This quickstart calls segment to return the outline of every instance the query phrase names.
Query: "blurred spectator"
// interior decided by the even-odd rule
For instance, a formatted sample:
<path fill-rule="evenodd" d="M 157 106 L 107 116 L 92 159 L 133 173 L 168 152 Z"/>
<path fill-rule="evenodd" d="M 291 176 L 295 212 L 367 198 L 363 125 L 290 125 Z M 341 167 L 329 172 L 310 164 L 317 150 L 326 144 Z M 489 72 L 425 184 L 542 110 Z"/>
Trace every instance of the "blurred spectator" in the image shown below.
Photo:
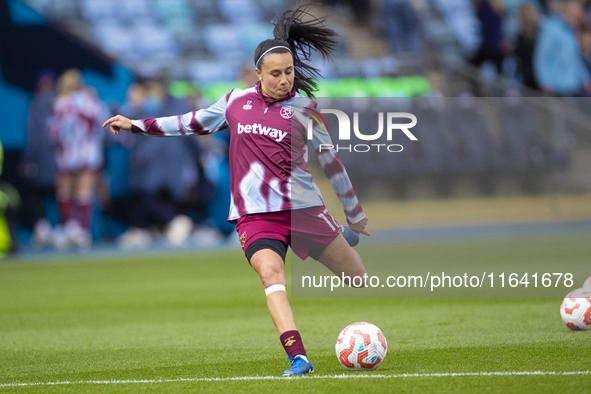
<path fill-rule="evenodd" d="M 129 181 L 130 150 L 135 138 L 130 134 L 118 136 L 124 138 L 113 138 L 113 134 L 107 133 L 105 140 L 105 174 L 99 193 L 102 213 L 109 219 L 115 219 L 115 222 L 106 221 L 113 231 L 107 236 L 116 237 L 125 229 L 130 220 L 130 213 L 134 206 L 130 198 Z M 144 84 L 135 82 L 129 85 L 127 89 L 126 100 L 116 111 L 135 119 L 141 113 L 146 91 Z"/>
<path fill-rule="evenodd" d="M 60 76 L 57 82 L 58 96 L 53 107 L 53 113 L 48 126 L 49 139 L 55 144 L 55 158 L 57 167 L 56 194 L 60 219 L 64 227 L 56 233 L 54 239 L 56 248 L 65 248 L 72 246 L 87 248 L 92 244 L 91 231 L 92 205 L 96 190 L 97 180 L 103 165 L 103 144 L 104 132 L 98 128 L 100 120 L 105 117 L 105 109 L 94 92 L 84 85 L 80 71 L 76 69 L 69 69 Z"/>
<path fill-rule="evenodd" d="M 257 76 L 255 72 L 255 68 L 250 62 L 242 66 L 239 81 L 242 86 L 242 88 L 246 88 L 254 86 L 258 81 Z M 196 107 L 199 108 L 204 108 L 202 107 Z"/>
<path fill-rule="evenodd" d="M 569 0 L 563 5 L 560 13 L 556 13 L 546 19 L 542 25 L 539 34 L 534 50 L 534 71 L 540 87 L 547 95 L 566 96 L 580 96 L 591 91 L 591 75 L 584 62 L 577 31 L 581 27 L 583 14 L 583 6 L 579 0 Z"/>
<path fill-rule="evenodd" d="M 158 233 L 163 232 L 168 243 L 181 244 L 190 236 L 194 226 L 192 219 L 183 212 L 194 197 L 194 189 L 199 179 L 199 172 L 195 160 L 200 156 L 200 149 L 196 138 L 182 139 L 173 138 L 167 139 L 157 139 L 135 136 L 133 140 L 130 156 L 130 183 L 132 206 L 130 210 L 129 229 L 118 238 L 118 244 L 125 248 L 146 246 Z M 176 112 L 183 113 L 189 111 L 186 100 L 174 99 L 168 96 L 163 81 L 153 79 L 145 82 L 145 93 L 140 110 L 132 116 L 139 118 L 156 117 L 166 113 Z"/>
<path fill-rule="evenodd" d="M 518 63 L 518 72 L 521 78 L 523 85 L 533 89 L 538 89 L 538 85 L 534 71 L 534 52 L 535 44 L 538 34 L 539 23 L 538 22 L 538 13 L 535 7 L 530 4 L 524 4 L 518 7 L 519 29 L 516 39 L 514 53 Z"/>
<path fill-rule="evenodd" d="M 38 75 L 36 82 L 36 89 L 29 107 L 27 123 L 27 144 L 24 151 L 19 168 L 19 173 L 26 181 L 26 189 L 23 197 L 26 208 L 24 222 L 25 226 L 33 229 L 33 242 L 35 246 L 40 247 L 50 246 L 53 239 L 52 228 L 47 216 L 45 207 L 49 198 L 55 195 L 55 182 L 56 172 L 54 147 L 48 138 L 47 129 L 48 120 L 51 116 L 53 103 L 56 97 L 55 84 L 56 75 L 53 71 L 45 70 Z"/>
<path fill-rule="evenodd" d="M 554 0 L 538 0 L 538 4 L 540 5 L 543 14 L 548 14 L 551 12 L 549 3 L 550 3 Z"/>
<path fill-rule="evenodd" d="M 234 225 L 229 223 L 226 219 L 226 212 L 230 203 L 230 173 L 228 156 L 229 142 L 229 133 L 226 131 L 221 131 L 213 135 L 199 137 L 199 142 L 203 147 L 201 159 L 203 174 L 209 184 L 215 187 L 209 188 L 205 191 L 212 194 L 202 196 L 207 198 L 206 207 L 206 219 L 204 225 L 198 228 L 194 236 L 195 240 L 202 243 L 220 241 L 220 235 L 227 236 L 235 234 L 235 230 Z"/>
<path fill-rule="evenodd" d="M 371 0 L 349 0 L 348 2 L 351 9 L 356 22 L 360 24 L 365 24 L 369 21 L 370 17 L 371 4 Z"/>
<path fill-rule="evenodd" d="M 17 190 L 10 184 L 0 178 L 0 258 L 5 256 L 7 254 L 14 253 L 18 250 L 16 241 L 15 232 L 17 221 L 17 214 L 20 207 L 20 197 Z M 2 175 L 4 162 L 4 149 L 0 140 L 0 176 Z"/>
<path fill-rule="evenodd" d="M 188 207 L 195 223 L 195 230 L 191 237 L 197 244 L 205 244 L 210 245 L 222 241 L 224 236 L 235 234 L 235 227 L 225 219 L 227 209 L 230 204 L 230 177 L 228 156 L 229 140 L 229 129 L 210 135 L 200 136 L 194 141 L 199 145 L 198 155 L 194 160 L 199 176 L 196 184 L 191 193 L 192 197 Z M 203 97 L 198 90 L 194 88 L 187 98 L 189 105 L 187 112 L 204 108 L 210 105 Z M 251 87 L 258 81 L 253 65 L 244 65 L 239 82 L 245 87 Z"/>
<path fill-rule="evenodd" d="M 323 3 L 324 5 L 329 6 L 333 9 L 340 7 L 347 8 L 347 12 L 350 13 L 356 23 L 363 24 L 367 23 L 371 12 L 372 0 L 349 0 L 345 1 L 339 0 L 324 0 Z"/>
<path fill-rule="evenodd" d="M 509 49 L 508 44 L 504 36 L 504 24 L 505 8 L 503 0 L 474 0 L 476 16 L 481 24 L 482 40 L 479 47 L 476 52 L 470 60 L 474 66 L 479 67 L 485 62 L 490 61 L 495 65 L 498 74 L 502 74 L 502 68 L 505 55 Z"/>
<path fill-rule="evenodd" d="M 186 97 L 187 107 L 188 110 L 194 110 L 208 107 L 210 104 L 204 97 L 201 92 L 196 88 L 192 88 Z"/>
<path fill-rule="evenodd" d="M 579 35 L 580 42 L 583 59 L 588 70 L 591 72 L 591 29 L 588 27 L 584 27 L 581 31 Z"/>
<path fill-rule="evenodd" d="M 422 7 L 422 0 L 379 0 L 375 6 L 375 11 L 378 18 L 381 18 L 392 53 L 398 54 L 407 52 L 417 54 L 422 50 L 422 39 L 420 14 Z"/>
<path fill-rule="evenodd" d="M 120 111 L 130 117 L 135 118 L 143 109 L 144 102 L 146 95 L 146 88 L 142 83 L 135 82 L 130 85 L 127 90 L 126 102 L 121 106 Z"/>

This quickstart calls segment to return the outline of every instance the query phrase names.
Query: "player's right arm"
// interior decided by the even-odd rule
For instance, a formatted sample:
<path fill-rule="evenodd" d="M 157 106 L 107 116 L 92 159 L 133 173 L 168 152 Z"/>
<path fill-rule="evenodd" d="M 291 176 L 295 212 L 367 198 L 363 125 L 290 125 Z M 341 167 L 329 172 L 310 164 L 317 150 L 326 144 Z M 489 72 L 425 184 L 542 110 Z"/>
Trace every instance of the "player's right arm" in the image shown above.
<path fill-rule="evenodd" d="M 113 134 L 120 134 L 122 130 L 130 131 L 135 134 L 139 134 L 161 136 L 170 136 L 201 135 L 214 133 L 227 127 L 225 115 L 229 94 L 223 97 L 210 107 L 180 115 L 165 117 L 136 120 L 132 120 L 121 115 L 117 115 L 107 120 L 103 125 L 103 127 L 109 126 Z"/>
<path fill-rule="evenodd" d="M 108 126 L 113 134 L 121 134 L 122 130 L 131 131 L 132 125 L 131 119 L 125 117 L 121 115 L 117 115 L 112 117 L 103 123 L 102 128 Z"/>

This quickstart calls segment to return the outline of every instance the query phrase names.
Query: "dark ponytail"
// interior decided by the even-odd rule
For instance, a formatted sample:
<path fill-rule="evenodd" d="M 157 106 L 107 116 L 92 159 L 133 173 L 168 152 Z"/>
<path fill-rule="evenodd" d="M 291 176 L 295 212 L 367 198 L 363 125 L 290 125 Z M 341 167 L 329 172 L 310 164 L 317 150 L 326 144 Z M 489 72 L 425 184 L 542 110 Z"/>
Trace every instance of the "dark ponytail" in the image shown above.
<path fill-rule="evenodd" d="M 264 61 L 264 55 L 271 53 L 280 53 L 291 52 L 293 57 L 295 76 L 294 85 L 295 89 L 304 92 L 307 96 L 312 97 L 317 89 L 316 79 L 321 77 L 319 70 L 306 63 L 310 60 L 314 51 L 320 52 L 324 59 L 329 59 L 337 44 L 337 33 L 333 30 L 324 26 L 325 18 L 316 18 L 309 13 L 310 4 L 303 4 L 292 10 L 285 11 L 273 22 L 274 28 L 273 32 L 274 38 L 261 42 L 256 48 L 254 56 L 255 65 L 259 70 Z"/>

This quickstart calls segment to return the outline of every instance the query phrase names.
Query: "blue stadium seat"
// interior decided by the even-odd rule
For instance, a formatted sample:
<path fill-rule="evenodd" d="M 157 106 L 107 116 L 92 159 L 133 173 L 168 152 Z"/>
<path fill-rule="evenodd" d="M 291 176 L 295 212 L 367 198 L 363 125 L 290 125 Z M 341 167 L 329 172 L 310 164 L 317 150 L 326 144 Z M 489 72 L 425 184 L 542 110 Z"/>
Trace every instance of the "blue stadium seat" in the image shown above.
<path fill-rule="evenodd" d="M 240 60 L 235 59 L 234 61 L 230 60 L 207 60 L 195 61 L 190 64 L 188 68 L 188 71 L 192 81 L 197 84 L 204 84 L 216 81 L 237 81 L 239 78 L 241 64 Z"/>
<path fill-rule="evenodd" d="M 187 56 L 190 57 L 206 56 L 208 54 L 205 43 L 205 39 L 203 36 L 202 30 L 194 26 L 183 29 L 179 29 L 175 33 L 176 40 L 178 44 L 180 52 Z"/>
<path fill-rule="evenodd" d="M 262 13 L 257 3 L 252 0 L 218 0 L 217 4 L 221 14 L 227 21 L 238 23 L 246 23 L 259 21 L 261 19 Z"/>
<path fill-rule="evenodd" d="M 292 4 L 289 0 L 258 0 L 259 7 L 262 13 L 261 20 L 266 23 L 270 21 L 275 18 L 276 14 L 281 12 L 287 9 L 289 9 Z"/>
<path fill-rule="evenodd" d="M 115 57 L 119 57 L 125 59 L 137 59 L 139 55 L 130 30 L 129 28 L 118 23 L 96 23 L 93 27 L 93 34 L 97 42 L 104 51 Z"/>
<path fill-rule="evenodd" d="M 165 18 L 162 22 L 162 27 L 171 34 L 177 37 L 190 31 L 192 32 L 196 30 L 193 16 L 189 14 L 182 15 L 170 15 Z M 178 38 L 175 38 L 175 41 L 178 41 Z"/>
<path fill-rule="evenodd" d="M 133 26 L 132 31 L 134 42 L 138 47 L 138 51 L 144 55 L 153 58 L 160 59 L 173 60 L 177 58 L 178 54 L 178 48 L 172 34 L 155 24 L 149 23 L 141 23 Z"/>
<path fill-rule="evenodd" d="M 236 29 L 234 25 L 224 23 L 224 24 L 215 23 L 205 26 L 203 30 L 206 46 L 210 53 L 222 59 L 231 59 L 242 58 L 246 53 L 242 45 L 242 40 L 240 32 Z"/>
<path fill-rule="evenodd" d="M 480 40 L 480 27 L 473 10 L 470 0 L 434 0 L 435 7 L 444 17 L 449 27 L 464 50 L 468 53 L 474 52 L 479 44 Z"/>
<path fill-rule="evenodd" d="M 58 0 L 56 1 L 44 2 L 44 4 L 40 4 L 43 8 L 44 12 L 48 15 L 49 19 L 58 20 L 62 23 L 69 21 L 76 23 L 81 17 L 80 13 L 79 0 Z"/>
<path fill-rule="evenodd" d="M 148 18 L 153 18 L 153 13 L 148 0 L 126 0 L 118 3 L 118 8 L 119 15 L 121 19 L 127 21 Z"/>
<path fill-rule="evenodd" d="M 254 23 L 248 23 L 240 24 L 238 28 L 240 39 L 240 43 L 243 48 L 246 55 L 253 54 L 257 46 L 260 42 L 273 37 L 272 30 L 273 32 L 273 26 L 268 23 L 252 22 Z"/>
<path fill-rule="evenodd" d="M 194 10 L 196 21 L 199 25 L 203 26 L 207 24 L 214 23 L 219 23 L 223 21 L 222 17 L 218 8 L 217 1 L 215 0 L 190 0 L 190 3 Z"/>
<path fill-rule="evenodd" d="M 152 0 L 151 4 L 154 13 L 162 22 L 172 17 L 184 16 L 189 18 L 193 18 L 194 9 L 187 0 Z"/>
<path fill-rule="evenodd" d="M 119 2 L 115 0 L 81 0 L 80 7 L 82 16 L 87 20 L 91 22 L 101 20 L 109 19 L 111 20 L 119 18 Z"/>

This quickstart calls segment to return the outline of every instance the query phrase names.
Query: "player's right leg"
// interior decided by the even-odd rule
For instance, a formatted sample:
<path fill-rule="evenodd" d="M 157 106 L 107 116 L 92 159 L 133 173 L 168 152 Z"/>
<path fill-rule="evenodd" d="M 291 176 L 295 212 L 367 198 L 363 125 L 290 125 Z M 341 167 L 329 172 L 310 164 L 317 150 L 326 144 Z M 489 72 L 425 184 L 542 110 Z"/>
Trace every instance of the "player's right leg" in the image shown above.
<path fill-rule="evenodd" d="M 357 252 L 351 245 L 358 241 L 357 239 L 345 239 L 345 232 L 353 233 L 358 237 L 351 229 L 340 226 L 336 220 L 324 206 L 316 206 L 292 211 L 291 223 L 292 231 L 291 247 L 294 253 L 303 259 L 310 256 L 324 265 L 334 274 L 339 277 L 343 275 L 348 277 L 363 276 L 367 273 L 362 260 Z"/>
<path fill-rule="evenodd" d="M 269 312 L 279 335 L 282 344 L 292 364 L 291 368 L 285 371 L 283 375 L 298 375 L 313 372 L 312 366 L 307 359 L 305 349 L 295 324 L 292 311 L 287 297 L 284 267 L 288 244 L 290 236 L 290 223 L 291 215 L 289 211 L 282 211 L 270 213 L 246 215 L 238 219 L 236 227 L 243 250 L 247 259 L 259 276 L 264 288 Z"/>
<path fill-rule="evenodd" d="M 250 258 L 250 264 L 259 276 L 265 290 L 268 309 L 281 341 L 291 363 L 291 367 L 283 372 L 283 376 L 300 375 L 313 372 L 312 364 L 308 361 L 301 337 L 296 327 L 292 311 L 286 292 L 286 282 L 284 270 L 284 259 L 285 255 L 281 256 L 277 251 L 265 247 L 265 243 L 281 243 L 281 241 L 264 239 L 255 241 L 251 244 L 257 249 L 257 241 L 261 249 L 255 250 Z M 252 252 L 252 248 L 248 251 Z"/>

